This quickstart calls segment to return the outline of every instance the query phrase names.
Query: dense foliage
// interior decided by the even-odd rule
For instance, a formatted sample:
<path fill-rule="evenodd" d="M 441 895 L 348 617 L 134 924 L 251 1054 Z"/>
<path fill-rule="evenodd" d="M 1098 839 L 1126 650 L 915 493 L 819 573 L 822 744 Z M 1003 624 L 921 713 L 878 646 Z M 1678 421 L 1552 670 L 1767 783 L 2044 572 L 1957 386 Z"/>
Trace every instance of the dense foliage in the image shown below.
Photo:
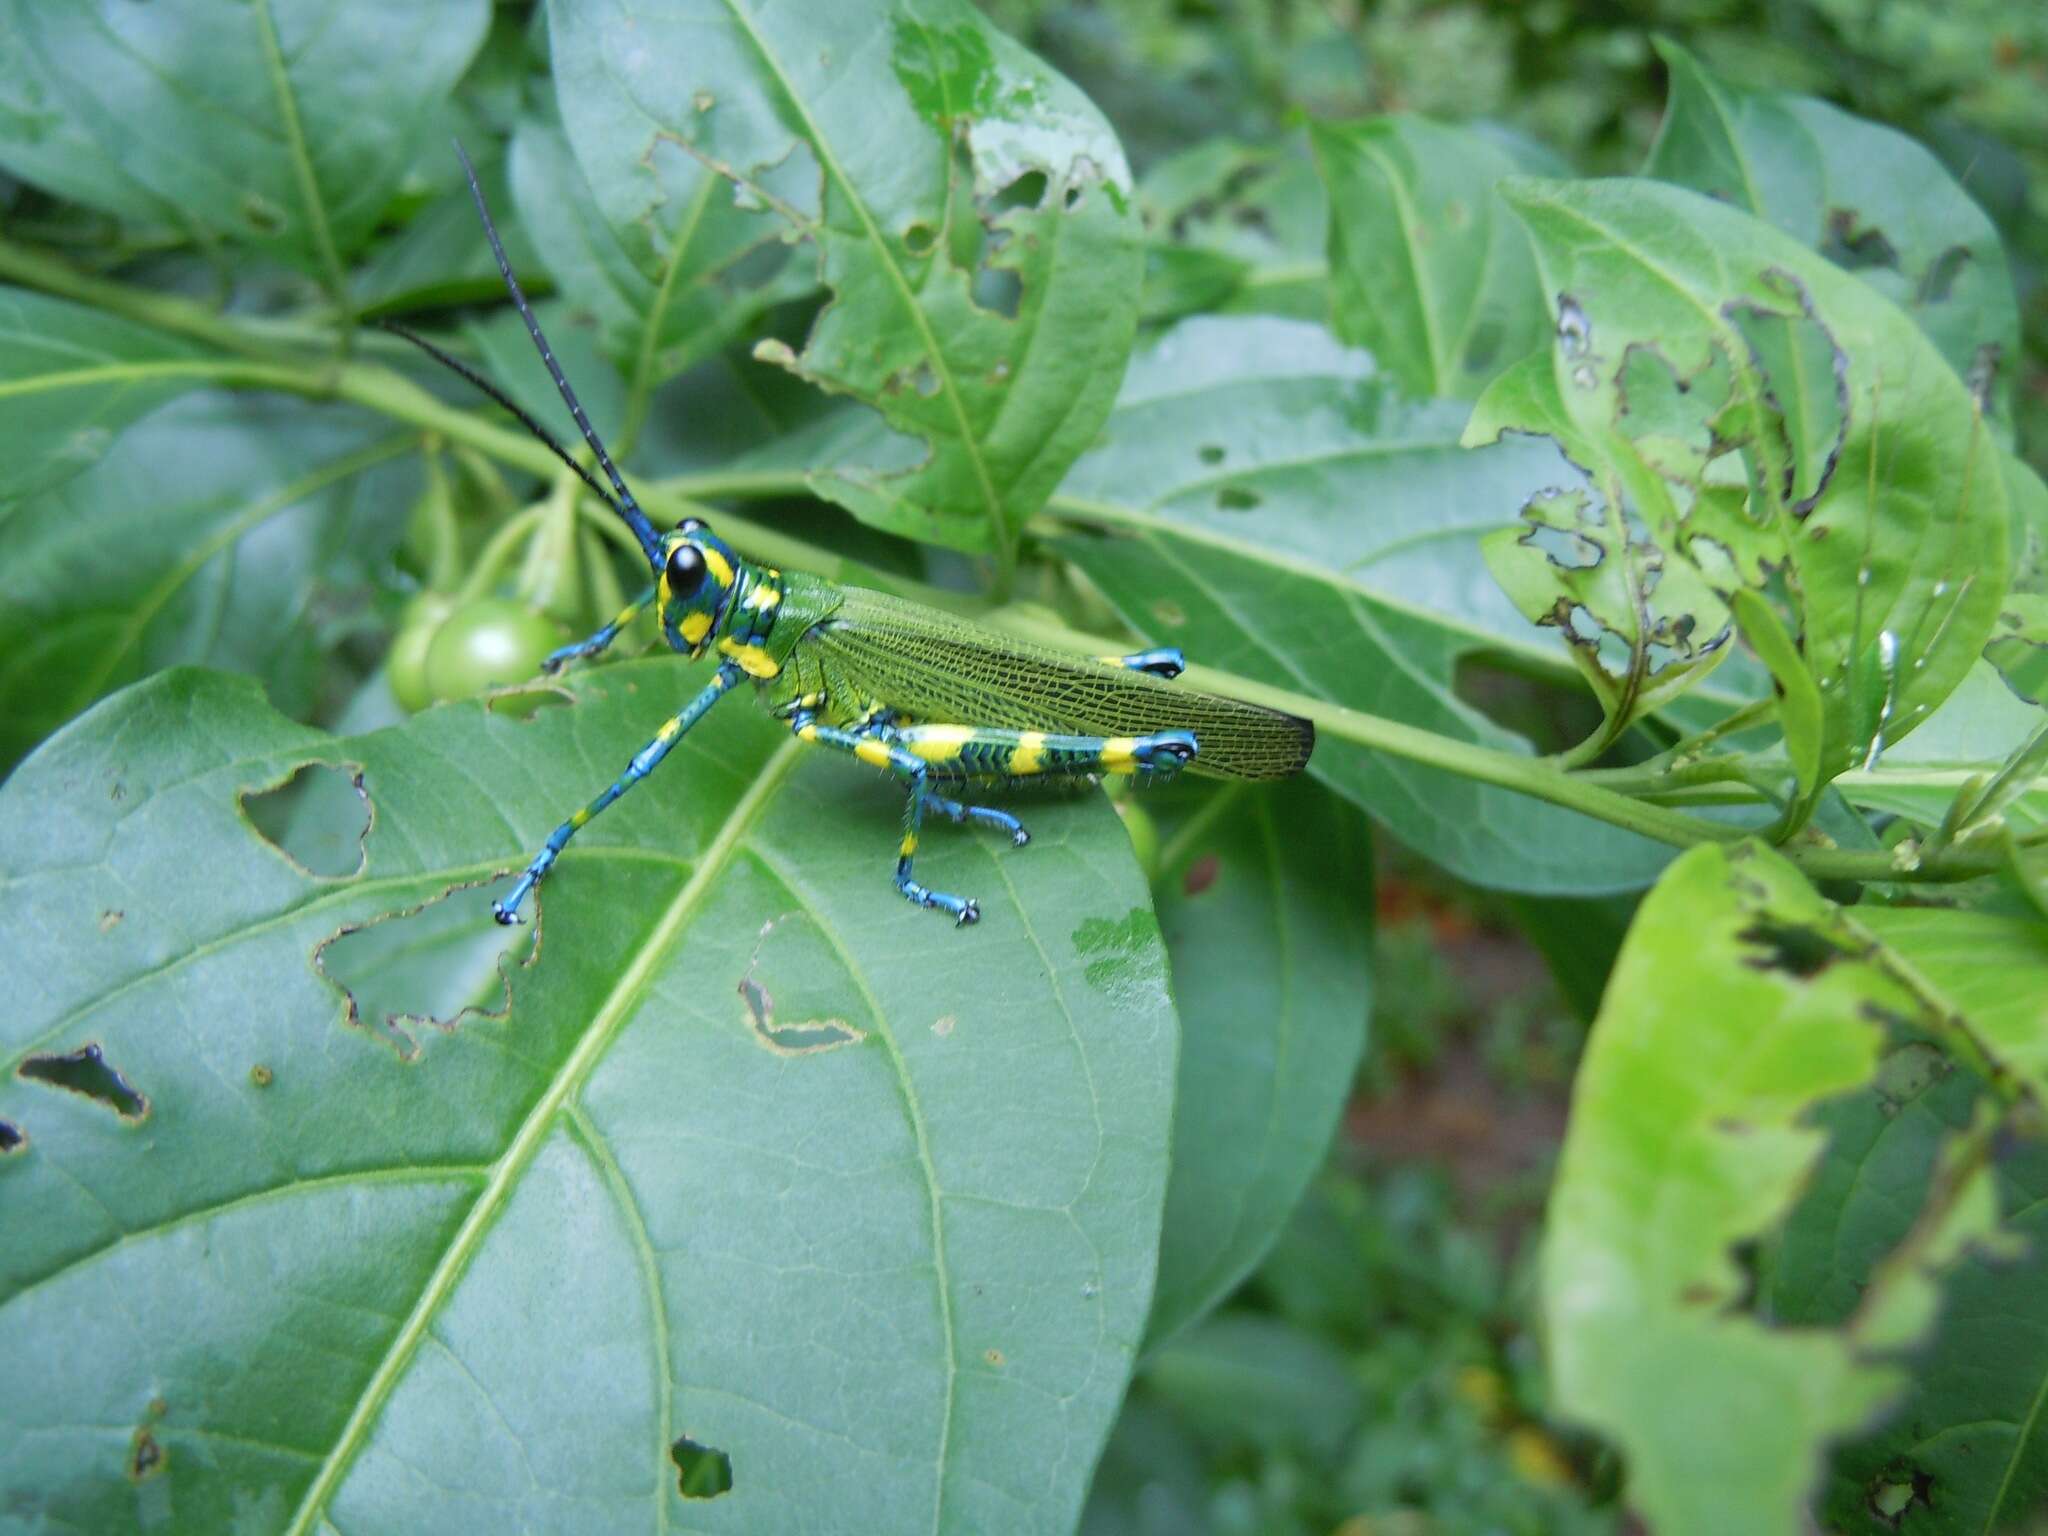
<path fill-rule="evenodd" d="M 634 0 L 620 5 L 352 0 L 0 1 L 0 1382 L 0 1528 L 321 1532 L 509 1529 L 1208 1532 L 1989 1532 L 2030 1528 L 2048 1498 L 2048 488 L 2048 13 L 1988 4 L 1662 0 L 1654 17 L 1558 4 Z M 403 318 L 574 440 L 481 236 L 449 138 L 468 148 L 569 376 L 658 523 L 702 515 L 750 557 L 890 591 L 1073 649 L 1180 645 L 1194 685 L 1312 717 L 1320 740 L 1304 779 L 1028 801 L 1032 846 L 952 827 L 927 834 L 920 872 L 981 901 L 981 925 L 955 933 L 889 891 L 897 794 L 733 700 L 571 847 L 528 930 L 489 924 L 486 904 L 553 825 L 608 781 L 699 683 L 641 621 L 612 660 L 539 680 L 539 657 L 607 619 L 647 577 L 631 535 L 513 420 L 375 323 Z M 1445 1062 L 1503 1124 L 1572 1079 L 1569 1123 L 1460 1178 L 1327 1153 Z M 1512 929 L 1550 962 L 1537 1004 L 1495 996 L 1477 1041 L 1430 953 Z"/>

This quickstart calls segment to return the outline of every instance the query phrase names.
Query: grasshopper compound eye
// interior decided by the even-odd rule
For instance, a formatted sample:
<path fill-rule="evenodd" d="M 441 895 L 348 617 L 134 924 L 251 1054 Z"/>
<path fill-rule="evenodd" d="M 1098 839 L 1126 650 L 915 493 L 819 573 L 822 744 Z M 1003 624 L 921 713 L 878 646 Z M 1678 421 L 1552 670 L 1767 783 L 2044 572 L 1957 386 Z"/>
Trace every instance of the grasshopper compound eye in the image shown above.
<path fill-rule="evenodd" d="M 702 553 L 692 544 L 680 544 L 669 553 L 665 567 L 665 578 L 670 595 L 676 598 L 687 599 L 695 595 L 701 586 L 706 575 L 706 566 Z"/>

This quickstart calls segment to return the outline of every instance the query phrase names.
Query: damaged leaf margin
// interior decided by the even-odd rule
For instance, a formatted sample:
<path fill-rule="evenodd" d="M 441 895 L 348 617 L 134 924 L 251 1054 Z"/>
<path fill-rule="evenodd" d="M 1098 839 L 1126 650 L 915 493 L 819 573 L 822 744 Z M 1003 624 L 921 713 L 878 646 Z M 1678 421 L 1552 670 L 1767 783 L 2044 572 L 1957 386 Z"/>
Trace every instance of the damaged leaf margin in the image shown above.
<path fill-rule="evenodd" d="M 684 155 L 729 178 L 742 205 L 760 207 L 817 249 L 820 277 L 833 294 L 800 350 L 770 338 L 756 354 L 876 410 L 889 429 L 924 444 L 924 457 L 907 469 L 885 434 L 866 443 L 862 458 L 810 465 L 813 489 L 890 532 L 1010 558 L 1020 531 L 1107 416 L 1134 334 L 1143 255 L 1129 172 L 1112 130 L 1084 95 L 959 0 L 879 0 L 796 13 L 734 0 L 721 7 L 646 6 L 627 49 L 584 8 L 555 4 L 550 16 L 564 125 L 588 171 L 605 144 L 640 143 L 639 169 L 659 186 Z"/>
<path fill-rule="evenodd" d="M 1656 1529 L 1682 1533 L 1723 1528 L 1734 1496 L 1758 1536 L 1803 1532 L 1827 1446 L 1872 1421 L 1907 1385 L 1901 1359 L 1924 1338 L 1937 1310 L 1939 1274 L 1968 1248 L 1996 1244 L 1997 1198 L 1987 1166 L 1995 1135 L 2021 1091 L 1970 1019 L 1770 851 L 1749 843 L 1696 848 L 1676 861 L 1645 902 L 1619 958 L 1575 1088 L 1573 1114 L 1550 1207 L 1542 1270 L 1549 1348 L 1560 1411 L 1611 1436 L 1625 1454 L 1630 1502 Z M 1751 1277 L 1738 1260 L 1783 1223 L 1827 1150 L 1827 1135 L 1809 1121 L 1813 1106 L 1868 1086 L 1892 1051 L 1934 1046 L 1986 1085 L 1975 1123 L 1947 1143 L 1912 1231 L 1874 1271 L 1857 1309 L 1842 1329 L 1774 1327 L 1752 1310 Z"/>
<path fill-rule="evenodd" d="M 1635 179 L 1570 184 L 1521 180 L 1505 189 L 1531 233 L 1559 321 L 1551 355 L 1510 371 L 1482 397 L 1465 440 L 1477 444 L 1516 430 L 1552 437 L 1643 532 L 1662 558 L 1636 560 L 1606 614 L 1624 613 L 1618 668 L 1603 661 L 1602 701 L 1639 712 L 1648 694 L 1630 680 L 1657 673 L 1650 652 L 1688 612 L 1697 645 L 1727 631 L 1725 608 L 1745 588 L 1771 603 L 1822 701 L 1815 781 L 1803 783 L 1787 829 L 1805 821 L 1827 780 L 1850 767 L 1869 767 L 1952 691 L 1990 636 L 2010 570 L 2006 487 L 1997 449 L 1965 387 L 1908 319 L 1873 291 L 1754 218 L 1678 189 Z M 1590 581 L 1537 549 L 1520 551 L 1511 565 L 1493 551 L 1525 613 L 1545 594 L 1577 603 Z M 1688 586 L 1662 595 L 1677 571 Z"/>

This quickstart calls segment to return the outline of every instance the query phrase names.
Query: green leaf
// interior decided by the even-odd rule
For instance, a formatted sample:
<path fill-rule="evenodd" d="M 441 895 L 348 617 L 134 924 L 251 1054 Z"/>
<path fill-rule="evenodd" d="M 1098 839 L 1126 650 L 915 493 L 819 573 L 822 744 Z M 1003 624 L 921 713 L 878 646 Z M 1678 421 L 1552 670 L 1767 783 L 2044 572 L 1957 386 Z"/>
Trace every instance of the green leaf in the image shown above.
<path fill-rule="evenodd" d="M 2008 687 L 2018 696 L 2038 705 L 2048 705 L 2048 485 L 2025 463 L 2008 452 L 2002 459 L 2011 516 L 2012 581 L 1985 656 L 1998 668 Z"/>
<path fill-rule="evenodd" d="M 1496 189 L 1503 178 L 1520 173 L 1563 174 L 1554 157 L 1507 137 L 1397 114 L 1346 124 L 1317 124 L 1310 130 L 1317 163 L 1330 196 L 1329 251 L 1334 328 L 1343 340 L 1367 347 L 1405 389 L 1419 396 L 1473 399 L 1493 376 L 1541 345 L 1548 330 L 1538 273 L 1525 236 Z"/>
<path fill-rule="evenodd" d="M 613 775 L 698 682 L 670 658 L 607 666 L 544 691 L 568 700 L 521 719 L 472 700 L 357 738 L 332 738 L 277 717 L 249 682 L 181 669 L 120 693 L 45 746 L 0 789 L 0 923 L 35 940 L 0 950 L 8 1056 L 0 1107 L 15 1146 L 0 1162 L 0 1379 L 43 1386 L 11 1397 L 0 1501 L 76 1528 L 220 1531 L 251 1518 L 267 1529 L 673 1528 L 701 1521 L 777 1530 L 820 1508 L 865 1531 L 1068 1530 L 1123 1392 L 1149 1304 L 1165 1185 L 1177 1033 L 1156 926 L 1122 828 L 1099 796 L 1032 807 L 1030 849 L 969 832 L 928 835 L 919 874 L 981 898 L 980 926 L 956 932 L 890 889 L 900 795 L 735 701 L 686 738 L 656 775 L 579 837 L 544 890 L 536 931 L 491 925 L 482 888 Z M 361 773 L 368 826 L 360 874 L 312 877 L 250 830 L 237 801 L 311 762 Z M 94 1044 L 99 1067 L 148 1100 L 142 1119 L 13 1067 Z M 729 1457 L 732 1487 L 713 1504 L 682 1503 L 675 1446 Z"/>
<path fill-rule="evenodd" d="M 1644 174 L 1697 191 L 1762 218 L 1857 277 L 1909 314 L 1972 391 L 2003 438 L 2010 441 L 2012 380 L 2021 353 L 2018 310 L 2004 249 L 1992 220 L 1927 148 L 1893 129 L 1859 119 L 1821 100 L 1786 92 L 1746 90 L 1714 75 L 1677 44 L 1661 39 L 1655 44 L 1670 74 L 1670 100 Z"/>
<path fill-rule="evenodd" d="M 1221 1315 L 1161 1350 L 1148 1364 L 1143 1378 L 1151 1394 L 1166 1403 L 1202 1438 L 1221 1446 L 1304 1450 L 1328 1456 L 1344 1445 L 1362 1406 L 1362 1394 L 1338 1351 L 1327 1340 L 1270 1317 L 1249 1312 Z"/>
<path fill-rule="evenodd" d="M 207 393 L 176 402 L 123 436 L 103 462 L 58 490 L 0 509 L 0 540 L 10 553 L 0 568 L 0 772 L 97 698 L 148 673 L 184 663 L 228 667 L 260 677 L 276 707 L 301 717 L 312 710 L 319 672 L 318 599 L 364 582 L 401 537 L 417 461 L 392 465 L 416 440 L 374 420 L 296 401 Z"/>
<path fill-rule="evenodd" d="M 204 383 L 210 365 L 199 349 L 170 336 L 98 310 L 14 288 L 0 287 L 0 451 L 0 502 L 46 490 L 85 470 L 108 452 L 120 430 L 175 395 Z"/>
<path fill-rule="evenodd" d="M 1962 383 L 1900 312 L 1870 289 L 1756 219 L 1691 193 L 1643 180 L 1512 184 L 1507 194 L 1534 236 L 1546 291 L 1557 295 L 1559 327 L 1552 358 L 1555 397 L 1572 423 L 1562 446 L 1577 462 L 1594 464 L 1601 494 L 1620 497 L 1668 568 L 1687 561 L 1720 593 L 1748 587 L 1780 600 L 1822 701 L 1821 770 L 1827 775 L 1874 763 L 1949 694 L 1977 658 L 1999 610 L 2009 571 L 2006 494 L 1997 448 Z M 1474 439 L 1522 424 L 1522 412 L 1484 400 L 1475 415 Z M 1529 431 L 1557 431 L 1547 412 L 1526 421 Z M 1821 785 L 1801 786 L 1810 807 Z"/>
<path fill-rule="evenodd" d="M 1990 1181 L 1964 1164 L 1933 1183 L 1941 1197 L 1911 1204 L 1901 1225 L 1914 1235 L 1848 1278 L 1859 1282 L 1861 1309 L 1849 1329 L 1771 1328 L 1744 1310 L 1735 1245 L 1767 1236 L 1785 1217 L 1826 1150 L 1826 1133 L 1810 1124 L 1813 1107 L 1870 1083 L 1888 1043 L 1943 1061 L 1929 1041 L 1957 1041 L 1950 1015 L 1777 855 L 1750 844 L 1694 848 L 1675 862 L 1644 902 L 1620 956 L 1582 1066 L 1548 1219 L 1542 1272 L 1556 1406 L 1616 1439 L 1628 1463 L 1630 1503 L 1660 1532 L 1801 1532 L 1825 1444 L 1857 1428 L 1904 1385 L 1903 1373 L 1882 1361 L 1922 1332 L 1931 1309 L 1931 1274 L 1996 1217 Z"/>
<path fill-rule="evenodd" d="M 758 352 L 821 387 L 871 405 L 890 428 L 927 447 L 911 470 L 826 462 L 813 466 L 812 487 L 878 526 L 917 538 L 1008 557 L 1021 529 L 1097 431 L 1110 407 L 1134 332 L 1142 259 L 1128 171 L 1112 130 L 1081 93 L 960 1 L 865 0 L 826 7 L 773 7 L 746 0 L 711 7 L 657 0 L 636 12 L 629 45 L 588 6 L 550 6 L 558 99 L 578 159 L 608 211 L 613 179 L 634 181 L 639 203 L 688 204 L 702 162 L 730 179 L 787 236 L 813 245 L 821 278 L 834 294 L 800 351 L 769 341 Z"/>
<path fill-rule="evenodd" d="M 1171 1338 L 1233 1291 L 1266 1253 L 1324 1160 L 1366 1041 L 1372 947 L 1372 854 L 1364 818 L 1345 802 L 1314 784 L 1301 781 L 1268 787 L 1222 786 L 1149 800 L 1164 845 L 1154 895 L 1173 970 L 1182 1028 L 1173 1160 L 1149 1340 Z"/>
<path fill-rule="evenodd" d="M 371 249 L 350 276 L 350 290 L 361 314 L 395 313 L 453 304 L 498 301 L 505 295 L 503 281 L 476 210 L 474 199 L 457 161 L 444 143 L 433 146 L 445 162 L 433 165 L 441 193 L 412 215 L 403 227 Z M 540 275 L 525 222 L 503 217 L 511 206 L 503 145 L 491 138 L 466 146 L 494 215 L 510 261 L 526 284 Z"/>
<path fill-rule="evenodd" d="M 529 117 L 520 124 L 511 152 L 513 186 L 522 220 L 564 296 L 595 314 L 604 349 L 642 392 L 719 349 L 769 306 L 809 288 L 811 280 L 778 239 L 778 227 L 736 202 L 732 183 L 695 161 L 683 157 L 662 186 L 607 159 L 596 162 L 597 186 L 586 180 L 567 139 L 557 124 Z"/>
<path fill-rule="evenodd" d="M 1525 620 L 1556 629 L 1602 705 L 1606 725 L 1585 756 L 1609 745 L 1637 718 L 1684 691 L 1727 659 L 1732 649 L 1729 607 L 1695 566 L 1667 556 L 1638 507 L 1669 500 L 1633 454 L 1604 452 L 1582 440 L 1545 354 L 1528 356 L 1497 378 L 1473 412 L 1463 440 L 1482 445 L 1512 434 L 1539 433 L 1571 447 L 1575 473 L 1533 494 L 1521 505 L 1519 525 L 1489 534 L 1482 546 L 1488 568 Z"/>
<path fill-rule="evenodd" d="M 1374 377 L 1364 354 L 1337 346 L 1320 328 L 1272 318 L 1193 318 L 1172 329 L 1135 359 L 1123 394 L 1097 446 L 1074 468 L 1050 509 L 1063 521 L 1114 536 L 1058 538 L 1056 548 L 1083 568 L 1135 630 L 1155 643 L 1180 644 L 1192 659 L 1459 738 L 1517 751 L 1528 745 L 1458 697 L 1458 667 L 1468 656 L 1504 656 L 1514 665 L 1568 679 L 1551 642 L 1524 622 L 1485 574 L 1477 544 L 1534 493 L 1573 476 L 1548 445 L 1524 440 L 1473 453 L 1457 446 L 1466 410 L 1456 402 L 1411 403 Z M 1522 797 L 1324 737 L 1309 771 L 1383 821 L 1405 843 L 1471 882 L 1513 889 L 1588 894 L 1645 885 L 1670 856 L 1664 848 Z"/>
<path fill-rule="evenodd" d="M 1940 1333 L 1915 1363 L 1908 1395 L 1879 1424 L 1837 1452 L 1824 1506 L 1833 1528 L 1847 1532 L 1997 1530 L 2038 1507 L 2048 1488 L 2048 1427 L 2039 1422 L 2038 1406 L 2048 1388 L 2048 1147 L 2018 1138 L 1997 1143 L 1994 1175 L 2009 1234 L 2026 1239 L 2026 1249 L 1965 1254 L 1947 1285 Z M 1827 1158 L 1774 1248 L 1767 1289 L 1769 1311 L 1782 1325 L 1838 1327 L 1861 1303 L 1864 1278 L 1909 1234 L 1926 1190 L 1938 1173 L 1942 1144 L 1967 1132 L 1985 1084 L 1917 1040 L 1890 1052 L 1871 1086 L 1814 1112 L 1830 1140 Z M 2038 1094 L 2048 1077 L 2048 925 L 1982 913 L 1928 908 L 1884 908 L 1864 905 L 1855 919 L 1936 998 L 1959 1014 L 1992 1055 Z M 1904 1521 L 1881 1523 L 1873 1514 L 1889 1497 L 1907 1505 Z"/>
<path fill-rule="evenodd" d="M 1327 200 L 1304 136 L 1296 134 L 1280 145 L 1256 146 L 1220 138 L 1206 140 L 1155 165 L 1138 183 L 1138 202 L 1148 234 L 1142 318 L 1161 322 L 1195 312 L 1268 313 L 1320 321 L 1328 313 Z"/>
<path fill-rule="evenodd" d="M 0 165 L 31 183 L 126 218 L 159 222 L 262 249 L 341 286 L 340 259 L 366 244 L 420 146 L 420 137 L 483 41 L 490 8 L 484 0 L 457 0 L 425 6 L 405 0 L 188 0 L 173 6 L 46 6 L 31 0 L 5 0 L 0 18 Z"/>

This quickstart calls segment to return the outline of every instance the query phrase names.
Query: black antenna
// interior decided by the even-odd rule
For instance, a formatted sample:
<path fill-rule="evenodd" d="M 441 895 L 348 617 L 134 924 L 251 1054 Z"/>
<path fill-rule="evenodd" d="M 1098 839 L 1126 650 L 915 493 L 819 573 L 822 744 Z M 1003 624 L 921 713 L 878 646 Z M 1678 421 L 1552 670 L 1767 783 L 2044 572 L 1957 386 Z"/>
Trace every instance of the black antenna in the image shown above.
<path fill-rule="evenodd" d="M 584 482 L 597 497 L 623 518 L 628 516 L 613 495 L 532 416 L 489 379 L 427 338 L 396 322 L 386 319 L 378 322 L 379 327 L 406 340 L 470 383 L 510 413 Z"/>
<path fill-rule="evenodd" d="M 548 371 L 618 498 L 611 504 L 633 530 L 651 562 L 658 564 L 664 556 L 661 538 L 632 495 L 591 424 L 555 358 L 512 269 L 490 215 L 475 169 L 458 141 L 453 145 L 463 168 L 503 279 Z"/>

